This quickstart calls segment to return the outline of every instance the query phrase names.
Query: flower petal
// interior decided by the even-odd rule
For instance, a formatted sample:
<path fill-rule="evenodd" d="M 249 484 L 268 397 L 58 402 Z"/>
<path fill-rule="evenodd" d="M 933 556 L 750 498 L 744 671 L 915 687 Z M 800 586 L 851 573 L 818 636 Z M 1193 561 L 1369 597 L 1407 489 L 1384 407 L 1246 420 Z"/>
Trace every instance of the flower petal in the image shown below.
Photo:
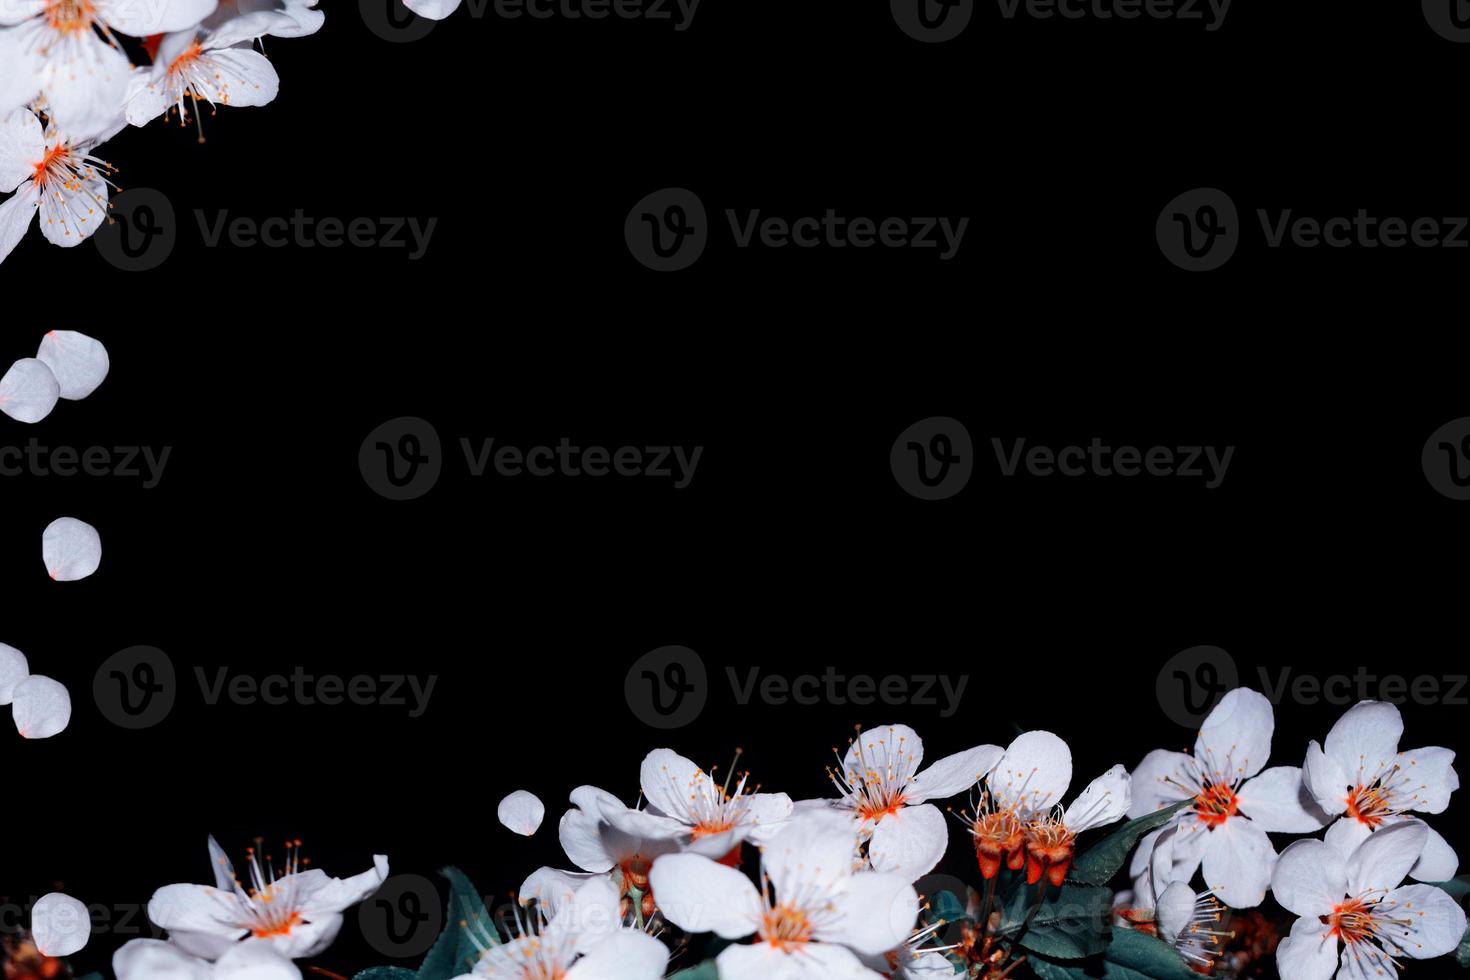
<path fill-rule="evenodd" d="M 851 813 L 833 810 L 814 810 L 798 814 L 774 837 L 762 852 L 763 869 L 774 885 L 778 899 L 793 899 L 798 895 L 814 900 L 816 896 L 834 894 L 854 870 L 858 844 L 858 824 Z"/>
<path fill-rule="evenodd" d="M 1427 839 L 1428 827 L 1422 822 L 1411 818 L 1373 831 L 1347 861 L 1348 895 L 1359 896 L 1372 891 L 1385 892 L 1398 886 L 1407 876 L 1409 871 L 1419 859 Z"/>
<path fill-rule="evenodd" d="M 841 943 L 863 955 L 876 955 L 900 946 L 912 932 L 918 915 L 919 903 L 918 895 L 906 876 L 873 872 L 863 872 L 852 876 L 846 887 L 833 904 L 837 915 L 834 923 L 820 926 L 813 935 L 821 941 Z"/>
<path fill-rule="evenodd" d="M 1255 907 L 1261 903 L 1268 889 L 1276 861 L 1276 853 L 1266 833 L 1247 818 L 1232 817 L 1210 832 L 1204 849 L 1203 870 L 1205 879 L 1220 900 L 1232 908 L 1243 909 Z"/>
<path fill-rule="evenodd" d="M 1362 701 L 1352 707 L 1338 720 L 1326 738 L 1324 750 L 1338 765 L 1347 777 L 1349 785 L 1356 785 L 1390 763 L 1397 753 L 1398 744 L 1403 732 L 1403 722 L 1398 708 L 1393 704 L 1374 701 Z"/>
<path fill-rule="evenodd" d="M 70 400 L 85 399 L 98 388 L 108 375 L 110 364 L 107 350 L 99 341 L 78 332 L 66 330 L 52 330 L 44 337 L 36 357 L 51 369 L 60 386 L 60 398 Z"/>
<path fill-rule="evenodd" d="M 1227 693 L 1206 719 L 1196 740 L 1194 755 L 1207 771 L 1215 775 L 1220 783 L 1252 777 L 1263 769 L 1269 758 L 1274 727 L 1274 713 L 1270 701 L 1259 692 L 1246 688 L 1238 688 Z"/>
<path fill-rule="evenodd" d="M 1426 826 L 1427 832 L 1425 844 L 1419 859 L 1410 872 L 1410 877 L 1418 881 L 1433 882 L 1448 881 L 1458 873 L 1458 857 L 1456 852 L 1442 835 L 1432 827 Z"/>
<path fill-rule="evenodd" d="M 1310 742 L 1302 770 L 1303 783 L 1321 810 L 1330 815 L 1340 815 L 1346 811 L 1348 803 L 1348 790 L 1351 785 L 1347 775 L 1337 761 L 1327 755 L 1315 740 Z"/>
<path fill-rule="evenodd" d="M 34 175 L 35 165 L 43 158 L 45 151 L 44 133 L 38 117 L 28 109 L 19 108 L 0 116 L 0 193 L 11 193 L 24 181 Z M 16 34 L 4 32 L 7 37 L 14 38 Z M 0 49 L 0 53 L 8 53 L 8 49 Z M 0 24 L 5 21 L 0 15 Z"/>
<path fill-rule="evenodd" d="M 689 854 L 673 854 L 658 858 L 650 873 L 650 883 L 662 912 L 667 919 L 688 933 L 713 932 L 725 939 L 738 939 L 754 933 L 761 923 L 762 909 L 760 897 L 751 881 L 738 871 L 701 856 Z"/>
<path fill-rule="evenodd" d="M 99 532 L 92 525 L 74 518 L 61 518 L 49 525 L 43 535 L 43 561 L 52 580 L 64 582 L 77 581 L 89 577 L 99 569 L 102 558 L 102 546 Z"/>
<path fill-rule="evenodd" d="M 190 955 L 173 943 L 152 939 L 136 939 L 125 944 L 113 955 L 112 966 L 118 980 L 208 980 L 211 966 L 208 962 Z"/>
<path fill-rule="evenodd" d="M 1302 770 L 1295 767 L 1280 766 L 1268 769 L 1246 782 L 1237 793 L 1237 802 L 1240 810 L 1253 820 L 1263 831 L 1282 833 L 1311 833 L 1326 827 L 1332 818 L 1321 810 L 1303 785 Z"/>
<path fill-rule="evenodd" d="M 1427 747 L 1400 753 L 1398 763 L 1408 783 L 1403 792 L 1413 795 L 1412 809 L 1433 814 L 1442 813 L 1448 807 L 1452 793 L 1460 786 L 1458 776 L 1452 765 L 1455 757 L 1454 751 L 1440 747 Z"/>
<path fill-rule="evenodd" d="M 1296 921 L 1289 935 L 1279 943 L 1276 955 L 1280 975 L 1295 980 L 1329 980 L 1338 969 L 1339 957 L 1339 943 L 1329 926 L 1318 919 L 1303 917 Z"/>
<path fill-rule="evenodd" d="M 1179 783 L 1178 776 L 1195 771 L 1196 763 L 1188 754 L 1164 750 L 1154 750 L 1146 755 L 1133 772 L 1130 785 L 1131 801 L 1127 815 L 1132 820 L 1187 798 L 1190 794 Z"/>
<path fill-rule="evenodd" d="M 545 807 L 541 800 L 533 794 L 524 790 L 517 790 L 500 801 L 497 810 L 497 816 L 502 825 L 513 832 L 526 837 L 534 836 L 544 820 Z"/>
<path fill-rule="evenodd" d="M 91 927 L 90 913 L 85 905 L 74 898 L 59 892 L 53 892 L 39 899 L 32 908 L 31 929 L 37 949 L 45 956 L 59 958 L 71 956 L 85 947 L 90 937 Z"/>
<path fill-rule="evenodd" d="M 1070 784 L 1072 773 L 1072 761 L 1070 749 L 1062 739 L 1048 731 L 1030 731 L 1018 736 L 1008 747 L 987 780 L 989 791 L 1004 805 L 1018 807 L 1024 815 L 1043 812 L 1060 803 Z"/>
<path fill-rule="evenodd" d="M 165 886 L 154 893 L 148 905 L 148 917 L 153 924 L 168 931 L 170 940 L 188 954 L 213 961 L 249 933 L 247 929 L 233 924 L 246 917 L 233 894 L 207 886 L 186 883 Z"/>
<path fill-rule="evenodd" d="M 1396 910 L 1387 914 L 1405 923 L 1390 927 L 1388 931 L 1392 939 L 1408 956 L 1418 959 L 1426 959 L 1447 954 L 1457 949 L 1467 931 L 1467 914 L 1448 893 L 1431 885 L 1409 885 L 1390 892 L 1381 905 Z"/>
<path fill-rule="evenodd" d="M 1186 927 L 1190 925 L 1193 919 L 1196 894 L 1185 881 L 1177 881 L 1170 884 L 1157 898 L 1155 919 L 1160 937 L 1172 944 Z"/>
<path fill-rule="evenodd" d="M 643 933 L 627 929 L 620 929 L 573 965 L 565 974 L 566 980 L 646 980 L 663 977 L 669 958 L 668 950 L 661 942 Z"/>
<path fill-rule="evenodd" d="M 1123 765 L 1115 765 L 1102 775 L 1093 780 L 1066 810 L 1063 816 L 1063 824 L 1074 833 L 1079 833 L 1115 822 L 1125 816 L 1131 806 L 1131 776 Z"/>
<path fill-rule="evenodd" d="M 234 945 L 215 963 L 213 974 L 215 978 L 233 978 L 237 980 L 301 980 L 302 974 L 292 961 L 269 942 L 248 941 Z"/>
<path fill-rule="evenodd" d="M 0 411 L 20 422 L 33 424 L 44 420 L 54 409 L 60 396 L 60 386 L 50 369 L 42 362 L 33 358 L 25 358 L 16 361 L 0 381 Z M 23 216 L 27 225 L 30 219 L 20 211 L 12 211 L 8 214 L 0 215 L 0 238 L 5 236 L 4 228 L 12 218 L 17 221 Z M 0 207 L 10 209 L 23 207 L 24 190 Z"/>
<path fill-rule="evenodd" d="M 1272 891 L 1278 903 L 1298 916 L 1313 917 L 1329 914 L 1347 895 L 1346 863 L 1332 846 L 1320 840 L 1308 839 L 1294 842 L 1279 855 L 1271 881 Z"/>
<path fill-rule="evenodd" d="M 943 857 L 948 845 L 948 823 L 939 808 L 931 804 L 904 807 L 881 818 L 875 827 L 869 845 L 869 857 L 874 871 L 893 873 L 912 883 L 933 869 Z"/>
<path fill-rule="evenodd" d="M 995 745 L 982 745 L 941 758 L 918 774 L 905 792 L 905 800 L 910 803 L 921 803 L 929 800 L 944 799 L 966 792 L 992 771 L 1004 754 L 1004 750 Z"/>
<path fill-rule="evenodd" d="M 663 814 L 677 819 L 687 825 L 698 823 L 698 813 L 714 806 L 717 801 L 716 787 L 711 777 L 690 760 L 669 749 L 655 749 L 646 756 L 640 767 L 640 784 L 649 803 Z"/>
<path fill-rule="evenodd" d="M 11 704 L 15 686 L 30 675 L 27 658 L 18 650 L 0 642 L 0 706 Z"/>
<path fill-rule="evenodd" d="M 39 739 L 51 737 L 65 730 L 71 718 L 72 704 L 67 688 L 59 682 L 41 675 L 32 675 L 15 686 L 12 692 L 13 719 L 21 736 L 30 739 Z"/>

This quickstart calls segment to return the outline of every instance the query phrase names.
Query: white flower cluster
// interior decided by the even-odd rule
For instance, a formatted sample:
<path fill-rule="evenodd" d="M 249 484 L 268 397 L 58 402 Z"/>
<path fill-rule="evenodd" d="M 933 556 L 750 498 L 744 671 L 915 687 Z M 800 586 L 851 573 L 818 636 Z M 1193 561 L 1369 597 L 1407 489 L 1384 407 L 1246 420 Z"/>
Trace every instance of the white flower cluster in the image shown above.
<path fill-rule="evenodd" d="M 711 933 L 728 943 L 716 959 L 722 980 L 986 977 L 1009 975 L 1018 962 L 991 898 L 1006 868 L 1041 902 L 1048 889 L 1071 887 L 1079 833 L 1129 818 L 1140 822 L 1131 867 L 1134 888 L 1116 896 L 1114 924 L 1162 939 L 1193 969 L 1210 973 L 1233 935 L 1222 925 L 1227 908 L 1253 909 L 1273 890 L 1281 907 L 1302 916 L 1279 950 L 1280 975 L 1288 980 L 1395 976 L 1402 958 L 1425 959 L 1454 951 L 1466 933 L 1466 915 L 1446 890 L 1402 880 L 1446 881 L 1456 875 L 1459 859 L 1444 839 L 1413 813 L 1443 813 L 1459 783 L 1448 748 L 1398 749 L 1403 724 L 1394 705 L 1366 701 L 1347 711 L 1324 741 L 1307 746 L 1303 766 L 1267 767 L 1274 730 L 1274 710 L 1264 695 L 1242 688 L 1227 695 L 1204 723 L 1192 753 L 1153 751 L 1133 773 L 1115 765 L 1067 803 L 1072 753 L 1062 739 L 1044 730 L 1022 734 L 1007 747 L 979 746 L 921 768 L 924 747 L 915 731 L 900 724 L 860 733 L 831 775 L 837 797 L 793 803 L 786 795 L 748 791 L 746 779 L 720 781 L 669 749 L 654 750 L 641 765 L 641 809 L 591 785 L 576 790 L 559 826 L 560 843 L 576 870 L 538 869 L 521 886 L 520 903 L 538 910 L 507 943 L 485 942 L 470 977 L 522 980 L 550 977 L 658 980 L 670 960 L 663 932 Z M 933 802 L 968 792 L 975 804 L 959 817 L 968 832 L 987 897 L 966 939 L 940 947 L 913 883 L 939 865 L 949 843 L 946 821 Z M 536 795 L 520 790 L 503 800 L 497 812 L 503 825 L 526 836 L 536 833 L 546 809 Z M 1296 841 L 1279 856 L 1268 835 L 1323 832 L 1323 837 Z M 746 842 L 760 849 L 754 879 L 741 870 Z"/>
<path fill-rule="evenodd" d="M 314 34 L 325 21 L 314 0 L 0 0 L 0 194 L 15 193 L 0 205 L 0 263 L 9 256 L 39 212 L 41 232 L 53 244 L 72 248 L 95 233 L 107 216 L 112 167 L 92 152 L 130 124 L 140 127 L 161 116 L 175 115 L 186 125 L 191 109 L 197 124 L 201 105 L 260 106 L 273 101 L 280 85 L 276 70 L 258 48 L 266 36 L 289 38 Z"/>

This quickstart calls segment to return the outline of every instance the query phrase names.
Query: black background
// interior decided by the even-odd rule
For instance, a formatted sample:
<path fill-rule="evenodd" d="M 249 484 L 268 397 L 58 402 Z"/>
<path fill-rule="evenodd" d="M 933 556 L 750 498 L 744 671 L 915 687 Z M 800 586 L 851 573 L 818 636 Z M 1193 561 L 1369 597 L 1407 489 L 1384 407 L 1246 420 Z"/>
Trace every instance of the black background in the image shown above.
<path fill-rule="evenodd" d="M 338 875 L 364 870 L 376 850 L 415 875 L 458 863 L 487 892 L 509 892 L 539 863 L 568 866 L 554 838 L 567 791 L 589 781 L 633 800 L 639 759 L 657 745 L 724 766 L 736 745 L 764 787 L 805 798 L 826 793 L 822 767 L 856 724 L 912 723 L 935 756 L 1047 726 L 1073 743 L 1077 787 L 1110 764 L 1193 740 L 1160 709 L 1154 681 L 1169 657 L 1199 643 L 1226 647 L 1249 679 L 1259 665 L 1305 673 L 1463 674 L 1465 507 L 1431 490 L 1418 457 L 1430 432 L 1467 412 L 1441 322 L 1460 308 L 1459 252 L 1265 249 L 1256 230 L 1222 271 L 1189 276 L 1162 259 L 1152 229 L 1163 204 L 1190 187 L 1221 186 L 1241 207 L 1412 217 L 1465 214 L 1455 97 L 1469 52 L 1436 37 L 1415 5 L 1235 3 L 1220 32 L 1177 22 L 1005 21 L 985 3 L 960 39 L 923 46 L 898 31 L 884 6 L 703 4 L 688 32 L 644 21 L 542 22 L 458 14 L 415 43 L 390 45 L 368 30 L 357 6 L 330 2 L 319 36 L 267 42 L 284 84 L 274 105 L 205 117 L 208 144 L 161 124 L 107 145 L 123 186 L 162 189 L 180 217 L 177 248 L 157 273 L 122 273 L 88 247 L 63 253 L 33 234 L 0 270 L 31 289 L 43 317 L 7 317 L 0 357 L 30 356 L 64 296 L 112 350 L 114 374 L 97 394 L 30 428 L 1 418 L 0 444 L 173 446 L 163 482 L 27 476 L 2 480 L 0 637 L 71 688 L 77 713 L 63 736 L 6 747 L 8 825 L 25 827 L 26 846 L 8 848 L 0 892 L 25 899 L 60 883 L 82 900 L 121 909 L 169 882 L 206 879 L 205 833 L 238 854 L 253 836 L 304 838 L 315 863 Z M 724 207 L 776 213 L 971 217 L 963 251 L 950 263 L 919 252 L 735 249 L 723 229 L 693 269 L 659 276 L 631 259 L 621 233 L 634 201 L 667 185 L 694 189 L 720 224 Z M 454 455 L 459 436 L 532 444 L 705 446 L 688 490 L 649 479 L 469 479 Z M 991 437 L 1064 445 L 1096 437 L 1117 445 L 1236 445 L 1222 488 L 1183 479 L 1000 479 Z M 424 718 L 389 708 L 203 705 L 191 671 L 223 665 L 240 672 L 435 673 L 440 681 Z M 726 665 L 785 672 L 969 674 L 963 709 L 736 705 L 723 678 Z M 192 212 L 288 217 L 297 207 L 316 217 L 438 217 L 428 257 L 409 263 L 401 250 L 204 248 Z M 430 419 L 450 448 L 450 470 L 428 498 L 393 504 L 368 490 L 356 465 L 360 442 L 379 423 L 406 414 Z M 110 654 L 137 643 L 167 650 L 187 691 L 168 721 L 141 733 L 114 728 L 91 703 L 92 675 Z M 923 503 L 900 490 L 888 468 L 889 447 L 907 425 L 936 414 L 960 418 L 976 442 L 977 474 L 957 498 Z M 698 724 L 661 734 L 631 715 L 621 689 L 632 661 L 665 643 L 698 650 L 715 683 Z M 41 528 L 62 514 L 96 523 L 106 546 L 102 572 L 84 583 L 50 583 L 38 561 Z M 1272 762 L 1293 765 L 1343 708 L 1282 704 Z M 1464 706 L 1406 705 L 1407 745 L 1460 743 Z M 527 843 L 496 824 L 494 803 L 518 787 L 548 802 L 543 832 Z M 350 922 L 321 964 L 344 975 L 379 960 Z M 100 935 L 76 963 L 103 966 L 117 941 Z M 1464 850 L 1458 799 L 1435 825 Z"/>

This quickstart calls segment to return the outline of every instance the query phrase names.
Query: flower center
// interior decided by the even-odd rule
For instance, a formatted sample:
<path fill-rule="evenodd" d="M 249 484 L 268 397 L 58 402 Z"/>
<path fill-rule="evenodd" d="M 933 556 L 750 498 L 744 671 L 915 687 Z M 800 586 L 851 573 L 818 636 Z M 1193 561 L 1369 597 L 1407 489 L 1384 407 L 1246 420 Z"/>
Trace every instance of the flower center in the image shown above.
<path fill-rule="evenodd" d="M 289 935 L 292 928 L 303 921 L 301 913 L 297 911 L 292 911 L 284 918 L 277 921 L 268 921 L 257 924 L 252 930 L 252 935 L 257 938 L 269 938 Z"/>
<path fill-rule="evenodd" d="M 196 41 L 186 50 L 171 62 L 168 69 L 168 74 L 174 75 L 179 73 L 198 61 L 202 54 L 202 46 Z"/>
<path fill-rule="evenodd" d="M 906 737 L 897 735 L 891 730 L 865 736 L 860 728 L 852 745 L 855 750 L 855 764 L 850 767 L 844 761 L 840 768 L 828 767 L 829 777 L 847 804 L 866 821 L 878 822 L 885 816 L 897 813 L 905 804 L 906 789 L 914 777 L 918 761 L 915 753 L 906 747 Z"/>
<path fill-rule="evenodd" d="M 735 822 L 734 818 L 725 817 L 706 820 L 694 825 L 691 831 L 692 840 L 698 840 L 702 838 L 726 832 L 734 828 Z"/>
<path fill-rule="evenodd" d="M 1057 887 L 1061 886 L 1071 862 L 1074 851 L 1075 834 L 1068 829 L 1059 818 L 1034 821 L 1026 830 L 1027 878 L 1029 884 L 1036 884 L 1044 871 L 1053 885 Z"/>
<path fill-rule="evenodd" d="M 1231 817 L 1238 813 L 1238 801 L 1232 786 L 1222 783 L 1215 783 L 1206 786 L 1195 798 L 1194 810 L 1199 820 L 1212 828 L 1221 826 Z"/>
<path fill-rule="evenodd" d="M 55 31 L 65 34 L 79 34 L 91 28 L 95 18 L 95 9 L 90 0 L 51 0 L 44 9 L 48 25 Z"/>
<path fill-rule="evenodd" d="M 761 939 L 782 951 L 789 951 L 810 941 L 812 932 L 812 925 L 805 912 L 789 904 L 783 903 L 767 910 L 764 915 L 760 931 Z"/>
<path fill-rule="evenodd" d="M 1349 899 L 1334 908 L 1327 920 L 1333 934 L 1340 937 L 1346 944 L 1351 945 L 1372 938 L 1375 928 L 1372 908 L 1361 899 Z"/>
<path fill-rule="evenodd" d="M 34 165 L 34 180 L 39 188 L 45 188 L 49 181 L 55 179 L 62 183 L 70 176 L 71 149 L 59 141 L 55 146 L 47 149 L 41 160 Z"/>
<path fill-rule="evenodd" d="M 987 796 L 968 823 L 968 828 L 974 840 L 976 855 L 983 879 L 995 878 L 1003 860 L 1013 870 L 1019 869 L 1024 862 L 1025 826 L 1012 808 L 993 808 L 993 800 Z"/>

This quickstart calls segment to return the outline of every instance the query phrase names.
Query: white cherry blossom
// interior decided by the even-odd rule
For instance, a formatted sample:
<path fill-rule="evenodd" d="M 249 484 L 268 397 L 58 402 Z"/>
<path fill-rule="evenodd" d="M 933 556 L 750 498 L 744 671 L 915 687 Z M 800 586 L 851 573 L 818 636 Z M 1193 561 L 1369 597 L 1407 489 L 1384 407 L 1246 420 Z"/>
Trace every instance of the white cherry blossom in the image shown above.
<path fill-rule="evenodd" d="M 857 869 L 857 820 L 840 812 L 813 809 L 799 813 L 761 850 L 761 890 L 739 871 L 696 854 L 676 854 L 659 859 L 650 876 L 660 909 L 669 921 L 689 932 L 711 931 L 728 940 L 755 935 L 754 943 L 731 945 L 717 957 L 721 980 L 876 978 L 882 975 L 864 966 L 859 956 L 875 956 L 900 946 L 910 934 L 918 914 L 918 896 L 905 876 Z"/>
<path fill-rule="evenodd" d="M 1303 783 L 1323 811 L 1340 819 L 1329 828 L 1327 838 L 1343 855 L 1350 854 L 1373 832 L 1405 820 L 1411 812 L 1444 813 L 1459 783 L 1452 750 L 1436 747 L 1399 751 L 1404 726 L 1399 709 L 1393 704 L 1365 700 L 1346 711 L 1327 735 L 1325 746 L 1310 742 L 1303 768 Z M 1441 834 L 1426 826 L 1425 847 L 1409 876 L 1422 881 L 1446 881 L 1458 872 L 1458 856 Z"/>
<path fill-rule="evenodd" d="M 388 876 L 388 860 L 380 854 L 374 857 L 374 868 L 347 879 L 332 878 L 319 869 L 303 870 L 299 842 L 287 843 L 285 865 L 279 874 L 268 859 L 249 849 L 249 887 L 238 881 L 232 864 L 212 836 L 208 845 L 215 872 L 216 885 L 174 884 L 157 890 L 148 904 L 148 916 L 154 924 L 168 931 L 170 941 L 185 952 L 209 961 L 217 960 L 247 938 L 268 942 L 289 959 L 313 956 L 328 948 L 343 923 L 343 911 L 372 894 Z"/>
<path fill-rule="evenodd" d="M 1203 723 L 1192 754 L 1159 750 L 1149 753 L 1134 771 L 1129 817 L 1138 817 L 1183 800 L 1193 801 L 1175 820 L 1178 829 L 1172 853 L 1179 880 L 1191 880 L 1196 869 L 1202 867 L 1206 883 L 1222 901 L 1234 908 L 1250 908 L 1260 904 L 1268 890 L 1277 854 L 1267 832 L 1308 833 L 1325 827 L 1329 818 L 1315 805 L 1303 787 L 1300 768 L 1291 767 L 1264 768 L 1270 754 L 1275 716 L 1270 702 L 1258 692 L 1239 688 L 1226 695 Z"/>
<path fill-rule="evenodd" d="M 1397 977 L 1402 959 L 1427 959 L 1453 951 L 1466 933 L 1466 914 L 1448 894 L 1430 885 L 1399 886 L 1422 853 L 1428 827 L 1411 817 L 1372 833 L 1346 859 L 1328 842 L 1312 839 L 1299 841 L 1286 848 L 1276 866 L 1272 886 L 1277 902 L 1300 917 L 1276 950 L 1280 974 L 1292 980 L 1328 980 L 1335 975 L 1346 980 Z"/>
<path fill-rule="evenodd" d="M 43 131 L 39 118 L 28 109 L 20 109 L 0 120 L 0 192 L 16 192 L 0 205 L 0 262 L 10 255 L 38 214 L 41 231 L 46 240 L 63 247 L 75 247 L 95 233 L 107 218 L 111 165 L 91 155 L 100 139 L 76 140 L 54 126 Z M 56 382 L 56 395 L 60 398 L 60 385 Z"/>
<path fill-rule="evenodd" d="M 988 774 L 1003 754 L 996 745 L 981 745 L 940 759 L 923 769 L 924 745 L 917 733 L 906 725 L 888 725 L 857 733 L 839 767 L 829 769 L 829 776 L 840 796 L 832 805 L 858 816 L 867 844 L 867 856 L 875 870 L 903 875 L 913 882 L 936 866 L 949 844 L 948 826 L 940 809 L 929 801 L 949 798 L 966 792 Z"/>

